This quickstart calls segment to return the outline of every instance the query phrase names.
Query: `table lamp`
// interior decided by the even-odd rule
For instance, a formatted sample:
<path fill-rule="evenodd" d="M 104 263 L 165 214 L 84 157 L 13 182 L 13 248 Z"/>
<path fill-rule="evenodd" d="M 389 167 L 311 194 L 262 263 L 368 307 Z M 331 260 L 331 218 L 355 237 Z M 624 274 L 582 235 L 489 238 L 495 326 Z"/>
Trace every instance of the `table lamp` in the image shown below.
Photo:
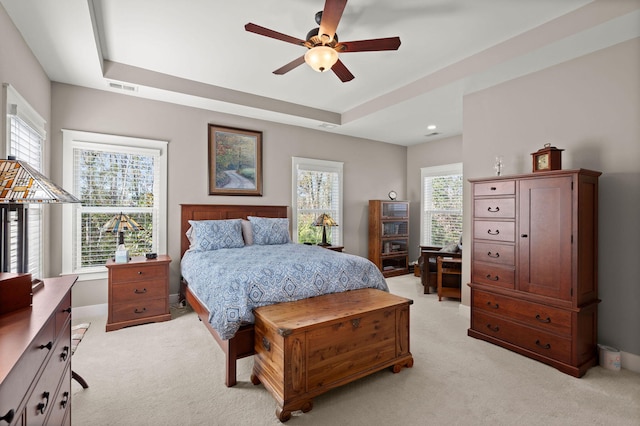
<path fill-rule="evenodd" d="M 103 227 L 104 232 L 117 233 L 118 235 L 118 241 L 115 256 L 115 263 L 127 263 L 129 260 L 128 248 L 127 250 L 124 243 L 124 231 L 126 230 L 135 232 L 140 231 L 143 229 L 136 221 L 127 215 L 121 212 L 110 219 Z"/>
<path fill-rule="evenodd" d="M 320 246 L 327 246 L 332 245 L 327 242 L 326 231 L 326 226 L 339 226 L 335 221 L 329 214 L 323 213 L 314 221 L 312 225 L 317 226 L 323 226 L 323 231 L 322 242 L 317 244 Z"/>

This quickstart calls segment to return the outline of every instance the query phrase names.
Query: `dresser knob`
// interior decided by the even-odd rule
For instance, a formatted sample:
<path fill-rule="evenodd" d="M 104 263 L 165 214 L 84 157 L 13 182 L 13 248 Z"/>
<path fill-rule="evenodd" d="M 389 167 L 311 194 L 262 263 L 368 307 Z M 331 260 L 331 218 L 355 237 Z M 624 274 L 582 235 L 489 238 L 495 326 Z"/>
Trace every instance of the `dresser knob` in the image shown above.
<path fill-rule="evenodd" d="M 488 229 L 487 232 L 489 235 L 499 235 L 499 230 L 492 231 L 491 229 Z"/>
<path fill-rule="evenodd" d="M 529 236 L 526 234 L 521 234 L 522 239 L 523 238 L 527 238 Z"/>
<path fill-rule="evenodd" d="M 499 276 L 495 275 L 497 276 L 493 277 L 489 274 L 487 274 L 486 277 L 488 280 L 494 281 L 498 281 L 499 280 Z"/>
<path fill-rule="evenodd" d="M 2 420 L 8 423 L 11 423 L 15 415 L 15 411 L 14 409 L 10 409 L 4 416 L 0 417 L 0 420 Z"/>
<path fill-rule="evenodd" d="M 494 255 L 492 252 L 488 252 L 487 255 L 489 257 L 494 258 L 498 258 L 500 257 L 499 253 L 496 252 Z"/>
<path fill-rule="evenodd" d="M 550 317 L 548 317 L 545 319 L 543 319 L 538 313 L 535 318 L 539 321 L 543 323 L 551 323 L 551 321 Z"/>
<path fill-rule="evenodd" d="M 142 271 L 138 271 L 138 274 L 141 275 L 144 273 Z"/>
<path fill-rule="evenodd" d="M 499 304 L 495 303 L 496 304 L 492 304 L 492 302 L 488 301 L 487 303 L 487 307 L 488 306 L 494 309 L 499 309 Z"/>
<path fill-rule="evenodd" d="M 68 403 L 69 396 L 69 392 L 64 392 L 63 394 L 63 398 L 61 402 L 60 403 L 62 409 L 66 408 L 66 406 Z"/>
<path fill-rule="evenodd" d="M 39 349 L 46 349 L 51 350 L 52 346 L 52 342 L 50 341 L 45 345 L 41 345 L 40 344 Z"/>
<path fill-rule="evenodd" d="M 489 212 L 498 212 L 501 210 L 499 209 L 501 208 L 497 207 L 494 209 L 493 209 L 490 207 L 488 207 L 487 210 Z"/>
<path fill-rule="evenodd" d="M 42 398 L 46 400 L 45 401 L 44 403 L 42 402 L 37 405 L 37 410 L 42 414 L 44 414 L 49 402 L 49 392 L 45 392 L 42 394 Z"/>
<path fill-rule="evenodd" d="M 143 290 L 135 289 L 134 292 L 136 294 L 143 294 L 147 292 L 147 289 L 145 288 L 141 289 Z"/>
<path fill-rule="evenodd" d="M 62 312 L 69 313 L 71 313 L 71 307 L 69 307 L 65 309 L 64 308 Z"/>
<path fill-rule="evenodd" d="M 64 346 L 62 353 L 61 352 L 60 357 L 62 361 L 66 361 L 66 360 L 68 356 L 69 351 L 69 347 L 68 346 Z"/>
<path fill-rule="evenodd" d="M 499 332 L 500 329 L 499 326 L 492 326 L 491 324 L 487 324 L 487 328 L 494 332 Z"/>
<path fill-rule="evenodd" d="M 551 345 L 549 343 L 542 345 L 540 341 L 538 340 L 536 340 L 535 344 L 539 347 L 545 349 L 550 349 L 551 347 Z"/>
<path fill-rule="evenodd" d="M 146 311 L 146 307 L 141 310 L 140 311 L 137 307 L 134 312 L 134 313 L 139 314 L 145 313 Z"/>

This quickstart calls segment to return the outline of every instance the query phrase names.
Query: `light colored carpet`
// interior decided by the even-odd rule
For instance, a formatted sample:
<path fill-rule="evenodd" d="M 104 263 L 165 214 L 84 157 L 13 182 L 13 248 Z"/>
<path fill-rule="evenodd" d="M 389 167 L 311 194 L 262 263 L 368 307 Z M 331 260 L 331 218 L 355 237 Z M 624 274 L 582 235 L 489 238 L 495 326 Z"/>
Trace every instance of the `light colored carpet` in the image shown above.
<path fill-rule="evenodd" d="M 415 362 L 414 367 L 395 374 L 386 369 L 315 398 L 313 410 L 304 414 L 298 413 L 286 424 L 295 425 L 640 425 L 640 375 L 629 370 L 613 371 L 594 366 L 581 380 L 574 378 L 545 365 L 496 346 L 467 336 L 469 320 L 459 313 L 458 302 L 453 300 L 438 301 L 435 294 L 424 295 L 417 277 L 406 275 L 387 280 L 392 292 L 415 300 L 411 310 L 411 349 Z M 277 425 L 275 401 L 262 385 L 255 386 L 250 383 L 252 357 L 238 361 L 238 386 L 227 389 L 224 384 L 223 354 L 205 327 L 189 309 L 172 309 L 173 319 L 167 322 L 137 326 L 105 333 L 106 318 L 74 318 L 74 322 L 92 323 L 72 359 L 73 369 L 87 380 L 90 387 L 84 391 L 76 382 L 72 382 L 72 425 Z"/>

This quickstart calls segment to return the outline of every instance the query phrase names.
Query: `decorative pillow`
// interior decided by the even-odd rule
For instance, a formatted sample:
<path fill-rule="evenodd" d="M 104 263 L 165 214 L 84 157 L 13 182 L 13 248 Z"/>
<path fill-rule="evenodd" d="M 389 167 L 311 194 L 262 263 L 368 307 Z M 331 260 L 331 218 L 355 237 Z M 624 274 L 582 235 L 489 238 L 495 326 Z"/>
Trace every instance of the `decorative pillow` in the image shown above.
<path fill-rule="evenodd" d="M 257 245 L 268 245 L 285 244 L 290 242 L 289 227 L 289 218 L 266 218 L 249 216 L 248 218 L 253 228 L 253 242 Z"/>
<path fill-rule="evenodd" d="M 453 253 L 457 253 L 458 249 L 458 243 L 456 242 L 452 242 L 454 243 L 449 243 L 443 247 L 440 251 L 443 252 Z"/>
<path fill-rule="evenodd" d="M 251 222 L 248 221 L 243 219 L 241 223 L 242 230 L 242 234 L 243 236 L 245 245 L 253 245 L 253 228 Z"/>
<path fill-rule="evenodd" d="M 216 220 L 188 221 L 192 228 L 190 234 L 187 235 L 192 243 L 190 249 L 197 251 L 207 251 L 216 250 L 224 248 L 238 248 L 244 246 L 244 241 L 242 237 L 241 223 L 241 219 L 234 219 L 230 220 Z"/>

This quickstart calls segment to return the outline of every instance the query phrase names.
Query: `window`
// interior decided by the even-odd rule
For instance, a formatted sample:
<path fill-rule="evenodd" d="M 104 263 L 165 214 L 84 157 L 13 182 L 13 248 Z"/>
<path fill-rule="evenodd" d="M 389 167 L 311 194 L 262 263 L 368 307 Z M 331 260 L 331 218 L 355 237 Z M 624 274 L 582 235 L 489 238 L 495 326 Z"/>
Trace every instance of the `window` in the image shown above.
<path fill-rule="evenodd" d="M 433 246 L 443 246 L 451 242 L 457 242 L 462 232 L 463 181 L 462 174 L 462 163 L 424 168 L 421 169 L 422 189 L 422 204 L 421 219 L 422 227 L 421 231 L 422 239 L 422 245 Z"/>
<path fill-rule="evenodd" d="M 84 279 L 104 277 L 104 263 L 114 256 L 119 236 L 103 231 L 104 225 L 113 217 L 121 213 L 128 215 L 142 227 L 142 231 L 125 233 L 125 244 L 131 256 L 142 255 L 148 252 L 166 252 L 166 177 L 167 173 L 166 142 L 63 130 L 63 149 L 64 185 L 83 202 L 78 206 L 70 206 L 65 210 L 64 219 L 65 226 L 64 235 L 70 235 L 63 243 L 63 273 L 87 274 Z"/>
<path fill-rule="evenodd" d="M 294 209 L 292 225 L 294 242 L 316 244 L 322 241 L 322 227 L 313 225 L 314 220 L 323 213 L 329 214 L 339 226 L 327 228 L 327 241 L 334 245 L 342 245 L 342 187 L 343 163 L 339 162 L 292 157 L 292 185 L 293 189 L 292 204 Z"/>
<path fill-rule="evenodd" d="M 11 85 L 4 84 L 6 104 L 6 143 L 2 159 L 10 155 L 17 159 L 25 162 L 41 173 L 45 174 L 42 166 L 43 162 L 43 146 L 46 138 L 45 121 Z M 28 271 L 35 278 L 43 278 L 43 205 L 31 204 L 27 206 L 27 217 Z M 13 216 L 17 213 L 13 210 L 10 215 L 10 238 L 12 243 L 10 249 L 10 272 L 16 272 L 18 268 L 17 263 L 18 257 L 16 239 L 17 241 L 17 219 Z"/>

